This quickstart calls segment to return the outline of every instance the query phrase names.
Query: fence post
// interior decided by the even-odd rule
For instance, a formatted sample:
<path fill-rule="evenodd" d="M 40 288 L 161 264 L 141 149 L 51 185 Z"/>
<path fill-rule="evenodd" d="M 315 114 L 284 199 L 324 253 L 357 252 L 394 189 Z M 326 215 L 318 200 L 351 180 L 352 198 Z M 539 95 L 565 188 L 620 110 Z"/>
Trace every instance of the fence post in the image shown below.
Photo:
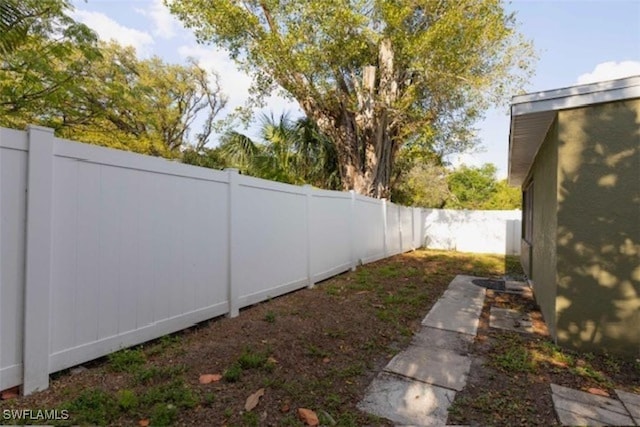
<path fill-rule="evenodd" d="M 351 263 L 351 271 L 355 271 L 357 265 L 356 242 L 357 238 L 356 231 L 356 199 L 354 190 L 350 190 L 351 203 L 350 212 L 350 241 Z"/>
<path fill-rule="evenodd" d="M 28 160 L 27 191 L 25 283 L 23 362 L 23 380 L 22 393 L 26 395 L 48 388 L 49 380 L 49 327 L 52 248 L 52 211 L 54 136 L 53 129 L 30 125 L 27 130 L 28 136 Z"/>
<path fill-rule="evenodd" d="M 384 198 L 381 199 L 382 203 L 383 225 L 383 251 L 384 257 L 388 257 L 387 232 L 388 232 L 387 227 L 387 200 Z"/>
<path fill-rule="evenodd" d="M 236 272 L 239 271 L 240 266 L 238 266 L 240 249 L 236 247 L 236 234 L 239 226 L 237 217 L 238 209 L 238 180 L 240 179 L 239 170 L 234 168 L 226 168 L 225 170 L 228 174 L 229 181 L 228 204 L 229 225 L 228 230 L 229 247 L 228 260 L 228 302 L 229 306 L 227 316 L 233 318 L 239 315 L 238 297 L 237 293 Z"/>
<path fill-rule="evenodd" d="M 314 288 L 314 283 L 312 273 L 311 263 L 312 259 L 311 230 L 312 225 L 311 222 L 311 213 L 312 191 L 312 187 L 308 184 L 303 186 L 306 202 L 305 213 L 306 211 L 306 248 L 307 268 L 308 288 Z"/>
<path fill-rule="evenodd" d="M 400 253 L 404 253 L 403 235 L 402 228 L 402 211 L 401 213 L 402 208 L 401 207 L 396 205 L 397 218 L 398 230 L 399 243 L 400 249 Z"/>

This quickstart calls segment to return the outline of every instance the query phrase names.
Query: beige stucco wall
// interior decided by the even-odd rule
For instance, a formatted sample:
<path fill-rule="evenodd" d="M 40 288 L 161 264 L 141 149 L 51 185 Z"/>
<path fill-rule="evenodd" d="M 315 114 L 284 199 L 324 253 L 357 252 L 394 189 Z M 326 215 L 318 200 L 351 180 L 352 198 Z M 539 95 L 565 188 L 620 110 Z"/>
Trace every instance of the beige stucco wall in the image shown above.
<path fill-rule="evenodd" d="M 531 256 L 531 276 L 536 300 L 540 307 L 543 315 L 552 335 L 555 333 L 556 313 L 556 237 L 557 201 L 556 197 L 557 181 L 557 121 L 554 121 L 547 134 L 545 139 L 536 156 L 529 177 L 533 177 L 534 190 L 533 195 L 533 244 Z"/>
<path fill-rule="evenodd" d="M 557 121 L 557 244 L 554 258 L 557 265 L 557 295 L 555 304 L 557 339 L 560 344 L 584 351 L 604 351 L 638 357 L 640 353 L 640 100 L 635 99 L 558 112 Z M 539 305 L 549 304 L 546 288 Z M 541 274 L 548 281 L 548 271 L 538 264 Z"/>

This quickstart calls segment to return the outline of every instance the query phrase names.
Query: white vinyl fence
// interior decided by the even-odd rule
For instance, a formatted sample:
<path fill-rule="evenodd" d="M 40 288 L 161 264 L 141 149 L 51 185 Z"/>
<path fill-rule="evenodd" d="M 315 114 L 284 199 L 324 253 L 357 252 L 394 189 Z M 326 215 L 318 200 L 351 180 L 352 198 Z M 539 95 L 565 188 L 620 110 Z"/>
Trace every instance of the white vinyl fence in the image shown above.
<path fill-rule="evenodd" d="M 424 247 L 432 249 L 457 250 L 462 252 L 489 253 L 512 255 L 520 254 L 521 228 L 521 210 L 505 211 L 481 211 L 459 210 L 424 209 Z"/>
<path fill-rule="evenodd" d="M 22 384 L 24 394 L 48 387 L 49 374 L 224 314 L 237 317 L 240 308 L 301 288 L 357 266 L 421 246 L 424 231 L 422 211 L 346 192 L 327 191 L 272 182 L 240 175 L 235 171 L 215 171 L 151 157 L 54 138 L 51 129 L 32 126 L 25 132 L 0 128 L 0 390 Z"/>

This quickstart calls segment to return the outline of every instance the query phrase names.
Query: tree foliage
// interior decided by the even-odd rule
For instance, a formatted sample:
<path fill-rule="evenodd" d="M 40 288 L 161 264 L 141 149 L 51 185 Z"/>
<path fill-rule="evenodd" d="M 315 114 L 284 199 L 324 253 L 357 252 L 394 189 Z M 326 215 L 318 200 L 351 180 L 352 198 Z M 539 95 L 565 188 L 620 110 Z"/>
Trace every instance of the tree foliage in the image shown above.
<path fill-rule="evenodd" d="M 0 63 L 0 126 L 22 128 L 31 123 L 54 128 L 57 135 L 87 142 L 154 155 L 178 157 L 182 148 L 192 143 L 198 150 L 208 142 L 216 124 L 215 118 L 226 102 L 215 74 L 204 70 L 191 61 L 184 65 L 167 64 L 158 58 L 138 59 L 134 49 L 112 44 L 98 43 L 96 36 L 90 29 L 69 17 L 70 3 L 65 0 L 0 0 L 1 19 L 0 48 L 3 57 Z M 197 121 L 203 125 L 198 132 L 189 134 Z"/>
<path fill-rule="evenodd" d="M 487 105 L 500 100 L 518 89 L 531 70 L 532 46 L 517 33 L 515 17 L 505 13 L 499 0 L 413 1 L 383 0 L 311 0 L 303 2 L 290 0 L 173 0 L 167 4 L 185 25 L 194 29 L 200 42 L 212 42 L 226 49 L 235 60 L 254 77 L 254 89 L 258 100 L 278 86 L 297 101 L 306 114 L 335 144 L 343 188 L 378 197 L 388 196 L 393 175 L 393 167 L 400 147 L 407 142 L 420 145 L 439 155 L 462 150 L 473 144 L 472 125 Z"/>
<path fill-rule="evenodd" d="M 519 209 L 521 205 L 521 196 L 520 189 L 509 187 L 505 180 L 497 181 L 495 165 L 488 163 L 478 167 L 470 167 L 463 165 L 448 175 L 447 180 L 451 196 L 447 201 L 445 207 L 453 209 L 477 209 L 482 210 Z"/>
<path fill-rule="evenodd" d="M 396 163 L 394 176 L 392 183 L 391 200 L 396 203 L 411 206 L 416 206 L 428 208 L 443 208 L 446 202 L 451 197 L 447 181 L 448 170 L 438 156 L 430 152 L 426 152 L 419 147 L 411 145 L 406 145 L 400 149 Z"/>
<path fill-rule="evenodd" d="M 273 115 L 265 115 L 261 117 L 260 136 L 261 141 L 257 142 L 242 133 L 231 131 L 222 136 L 220 145 L 215 148 L 205 148 L 199 151 L 189 150 L 183 153 L 183 162 L 196 165 L 221 169 L 228 167 L 238 168 L 242 173 L 262 178 L 293 184 L 307 184 L 326 189 L 340 189 L 340 182 L 335 148 L 331 141 L 318 130 L 314 123 L 306 118 L 292 120 L 286 113 L 276 119 Z"/>
<path fill-rule="evenodd" d="M 112 43 L 108 45 L 101 45 L 101 60 L 93 62 L 87 72 L 89 76 L 77 89 L 76 104 L 65 106 L 64 115 L 52 124 L 63 136 L 94 143 L 156 155 L 178 156 L 181 148 L 191 144 L 200 149 L 207 143 L 214 129 L 216 116 L 227 102 L 218 83 L 217 75 L 206 71 L 192 61 L 184 65 L 167 64 L 157 57 L 138 59 L 134 49 Z M 193 135 L 189 135 L 199 116 L 202 123 L 200 131 Z"/>
<path fill-rule="evenodd" d="M 0 49 L 2 56 L 0 63 L 0 120 L 4 126 L 23 127 L 25 123 L 37 123 L 46 124 L 53 113 L 53 106 L 62 104 L 75 93 L 75 88 L 87 75 L 86 71 L 91 62 L 99 58 L 96 35 L 85 25 L 77 23 L 67 15 L 70 3 L 65 0 L 0 0 L 0 10 L 2 14 L 0 30 Z"/>

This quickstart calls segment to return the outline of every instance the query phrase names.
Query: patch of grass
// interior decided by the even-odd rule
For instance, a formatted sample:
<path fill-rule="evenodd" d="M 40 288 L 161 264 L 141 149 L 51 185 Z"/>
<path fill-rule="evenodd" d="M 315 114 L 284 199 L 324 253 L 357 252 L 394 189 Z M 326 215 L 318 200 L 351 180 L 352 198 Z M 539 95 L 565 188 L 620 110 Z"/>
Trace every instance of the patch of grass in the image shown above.
<path fill-rule="evenodd" d="M 129 411 L 134 409 L 138 406 L 139 402 L 138 397 L 134 391 L 129 389 L 122 389 L 117 392 L 116 396 L 118 407 L 123 411 Z"/>
<path fill-rule="evenodd" d="M 258 414 L 254 412 L 244 412 L 242 415 L 243 423 L 244 424 L 242 425 L 255 427 L 260 425 L 260 419 Z"/>
<path fill-rule="evenodd" d="M 402 272 L 399 267 L 400 266 L 388 264 L 390 265 L 384 265 L 379 268 L 376 272 L 376 274 L 383 278 L 395 278 L 400 277 L 400 276 Z"/>
<path fill-rule="evenodd" d="M 185 365 L 180 364 L 172 366 L 164 366 L 162 367 L 152 366 L 148 368 L 140 368 L 135 373 L 135 379 L 139 382 L 145 384 L 155 381 L 163 381 L 172 379 L 186 372 L 187 368 Z"/>
<path fill-rule="evenodd" d="M 324 402 L 327 407 L 331 409 L 338 409 L 342 406 L 343 402 L 343 400 L 340 395 L 339 395 L 335 393 L 330 393 L 325 397 L 325 401 Z"/>
<path fill-rule="evenodd" d="M 533 348 L 532 351 L 534 358 L 537 362 L 544 362 L 549 363 L 555 366 L 566 367 L 574 365 L 575 361 L 572 355 L 563 352 L 561 348 L 555 344 L 549 341 L 544 341 Z"/>
<path fill-rule="evenodd" d="M 235 363 L 228 368 L 223 371 L 222 377 L 225 381 L 233 383 L 239 381 L 242 374 L 242 368 L 239 364 Z"/>
<path fill-rule="evenodd" d="M 617 374 L 620 373 L 621 369 L 621 365 L 619 361 L 619 360 L 608 354 L 605 354 L 604 364 L 608 370 L 612 372 Z"/>
<path fill-rule="evenodd" d="M 194 407 L 199 401 L 196 394 L 187 386 L 183 380 L 175 380 L 171 382 L 162 384 L 149 388 L 142 396 L 140 400 L 143 405 L 152 407 L 161 404 L 172 404 L 177 408 L 181 408 L 185 409 Z"/>
<path fill-rule="evenodd" d="M 335 371 L 335 375 L 339 378 L 348 378 L 357 377 L 363 374 L 365 369 L 362 363 L 358 362 L 348 366 Z"/>
<path fill-rule="evenodd" d="M 490 359 L 490 363 L 497 368 L 509 373 L 523 373 L 535 371 L 537 364 L 532 354 L 527 348 L 525 344 L 519 336 L 515 335 L 504 335 L 499 338 L 498 343 Z"/>
<path fill-rule="evenodd" d="M 113 396 L 106 392 L 100 389 L 93 389 L 82 392 L 77 398 L 62 407 L 69 410 L 71 417 L 70 421 L 74 424 L 106 425 L 111 423 L 115 419 L 113 418 L 118 412 L 118 404 Z"/>
<path fill-rule="evenodd" d="M 134 372 L 146 363 L 145 353 L 139 348 L 135 349 L 124 349 L 108 355 L 109 365 L 110 369 L 116 372 Z"/>
<path fill-rule="evenodd" d="M 526 348 L 511 348 L 504 353 L 493 356 L 493 362 L 496 367 L 508 372 L 531 372 L 535 370 L 535 364 Z"/>
<path fill-rule="evenodd" d="M 604 374 L 597 370 L 593 368 L 590 364 L 587 363 L 582 366 L 577 366 L 571 369 L 571 372 L 584 378 L 591 379 L 603 385 L 608 385 L 609 381 Z"/>
<path fill-rule="evenodd" d="M 270 311 L 266 313 L 264 319 L 267 323 L 271 323 L 272 324 L 276 322 L 276 316 L 274 312 Z"/>
<path fill-rule="evenodd" d="M 306 355 L 312 357 L 320 358 L 322 359 L 330 356 L 330 353 L 312 344 L 308 344 L 306 347 Z"/>
<path fill-rule="evenodd" d="M 508 390 L 501 391 L 488 391 L 474 398 L 464 397 L 456 398 L 453 403 L 449 408 L 449 412 L 450 416 L 459 416 L 470 407 L 478 413 L 478 417 L 474 419 L 475 423 L 468 422 L 472 420 L 465 420 L 466 423 L 484 425 L 514 425 L 515 420 L 521 425 L 530 425 L 534 424 L 536 414 L 533 402 L 522 400 Z"/>
<path fill-rule="evenodd" d="M 263 367 L 267 364 L 268 357 L 268 353 L 255 352 L 249 348 L 246 348 L 240 356 L 237 361 L 241 368 L 246 369 L 255 369 Z"/>
<path fill-rule="evenodd" d="M 152 410 L 150 420 L 150 424 L 154 426 L 169 426 L 173 425 L 177 417 L 178 413 L 178 409 L 175 405 L 170 403 L 166 404 L 160 403 L 154 406 Z"/>
<path fill-rule="evenodd" d="M 204 394 L 202 398 L 202 403 L 204 406 L 211 407 L 215 401 L 215 397 L 214 393 L 210 392 L 208 392 Z"/>

